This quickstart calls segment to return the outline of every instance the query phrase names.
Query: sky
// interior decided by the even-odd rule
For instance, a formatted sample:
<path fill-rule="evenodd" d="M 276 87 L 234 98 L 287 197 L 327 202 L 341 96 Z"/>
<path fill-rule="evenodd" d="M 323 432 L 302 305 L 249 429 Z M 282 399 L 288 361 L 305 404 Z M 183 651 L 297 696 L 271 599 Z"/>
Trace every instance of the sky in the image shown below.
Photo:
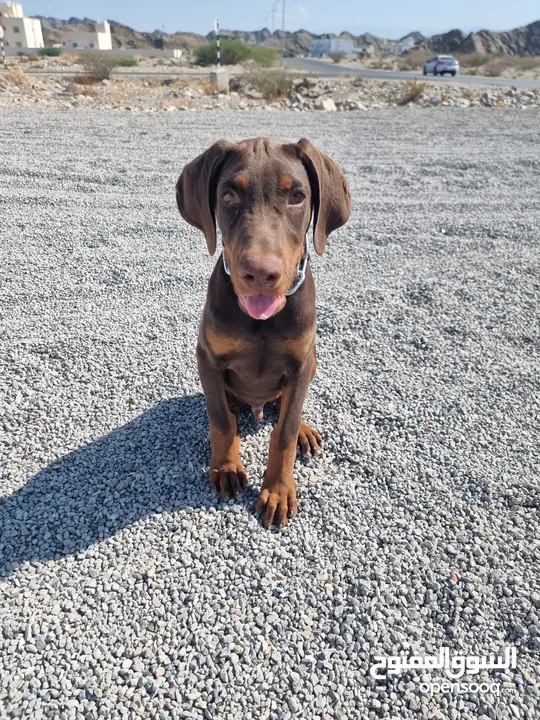
<path fill-rule="evenodd" d="M 428 35 L 457 28 L 467 31 L 483 29 L 498 30 L 509 30 L 540 19 L 540 2 L 536 0 L 453 0 L 449 2 L 418 0 L 380 0 L 376 3 L 361 0 L 284 0 L 286 4 L 286 29 L 291 31 L 303 28 L 315 33 L 348 31 L 357 34 L 368 31 L 384 37 L 398 38 L 416 29 Z M 95 20 L 112 19 L 142 31 L 163 29 L 167 32 L 188 31 L 205 34 L 212 30 L 215 16 L 219 16 L 222 29 L 251 30 L 272 26 L 273 0 L 202 0 L 196 2 L 161 0 L 140 3 L 136 0 L 21 0 L 26 15 L 40 15 L 66 19 L 70 17 L 88 17 Z M 281 27 L 282 0 L 277 0 L 275 17 L 276 29 Z"/>

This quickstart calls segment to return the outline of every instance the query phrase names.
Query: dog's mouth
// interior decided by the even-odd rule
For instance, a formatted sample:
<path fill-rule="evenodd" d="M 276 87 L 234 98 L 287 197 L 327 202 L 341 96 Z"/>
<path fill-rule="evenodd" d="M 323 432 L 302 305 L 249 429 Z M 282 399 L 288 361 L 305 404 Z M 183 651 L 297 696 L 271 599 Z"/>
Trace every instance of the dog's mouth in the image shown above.
<path fill-rule="evenodd" d="M 267 320 L 281 310 L 284 306 L 286 301 L 284 295 L 271 296 L 259 295 L 253 295 L 251 296 L 239 296 L 240 305 L 245 312 L 253 318 L 257 320 Z"/>

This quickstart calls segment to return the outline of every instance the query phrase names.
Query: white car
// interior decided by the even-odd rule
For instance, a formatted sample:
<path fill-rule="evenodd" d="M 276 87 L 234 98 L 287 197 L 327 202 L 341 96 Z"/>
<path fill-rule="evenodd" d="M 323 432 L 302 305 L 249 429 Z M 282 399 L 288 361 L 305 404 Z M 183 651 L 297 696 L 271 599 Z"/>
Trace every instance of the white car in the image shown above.
<path fill-rule="evenodd" d="M 432 74 L 436 76 L 448 73 L 455 76 L 459 70 L 459 62 L 452 56 L 438 55 L 428 61 L 425 65 L 423 71 L 423 75 Z"/>

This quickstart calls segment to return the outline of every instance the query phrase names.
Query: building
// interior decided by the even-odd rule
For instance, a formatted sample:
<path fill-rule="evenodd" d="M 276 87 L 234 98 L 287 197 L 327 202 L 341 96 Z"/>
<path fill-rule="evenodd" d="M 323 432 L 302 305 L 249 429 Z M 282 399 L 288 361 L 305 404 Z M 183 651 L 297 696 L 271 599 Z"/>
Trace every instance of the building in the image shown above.
<path fill-rule="evenodd" d="M 63 27 L 62 40 L 62 45 L 66 50 L 75 49 L 112 50 L 112 40 L 110 26 L 106 20 L 99 23 L 95 23 L 95 28 L 93 31 L 85 30 L 79 30 L 68 25 Z"/>
<path fill-rule="evenodd" d="M 415 48 L 416 44 L 416 41 L 413 35 L 410 35 L 392 44 L 392 54 L 396 55 L 400 55 Z"/>
<path fill-rule="evenodd" d="M 5 3 L 0 3 L 0 24 L 3 26 L 5 33 L 4 41 L 6 48 L 43 48 L 44 44 L 41 23 L 39 19 L 24 17 L 22 4 L 17 3 L 7 2 Z"/>
<path fill-rule="evenodd" d="M 320 57 L 333 53 L 342 53 L 347 56 L 353 56 L 353 40 L 344 38 L 320 38 L 312 40 L 311 51 L 311 57 Z"/>

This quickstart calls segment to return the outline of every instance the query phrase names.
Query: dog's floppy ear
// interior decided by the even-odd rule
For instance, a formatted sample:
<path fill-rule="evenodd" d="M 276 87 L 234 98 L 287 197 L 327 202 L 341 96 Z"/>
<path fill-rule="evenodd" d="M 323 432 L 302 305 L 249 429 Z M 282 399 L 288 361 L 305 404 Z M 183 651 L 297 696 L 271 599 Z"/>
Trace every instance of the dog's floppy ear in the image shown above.
<path fill-rule="evenodd" d="M 226 140 L 219 140 L 199 156 L 185 166 L 176 184 L 176 199 L 178 208 L 183 218 L 204 233 L 210 255 L 214 255 L 216 248 L 216 221 L 215 217 L 216 187 L 220 171 L 232 147 Z"/>
<path fill-rule="evenodd" d="M 305 166 L 311 185 L 313 217 L 314 246 L 317 253 L 322 256 L 328 235 L 332 232 L 346 223 L 349 217 L 351 209 L 351 200 L 347 182 L 341 170 L 333 160 L 321 152 L 308 140 L 304 138 L 297 143 L 300 158 Z"/>

